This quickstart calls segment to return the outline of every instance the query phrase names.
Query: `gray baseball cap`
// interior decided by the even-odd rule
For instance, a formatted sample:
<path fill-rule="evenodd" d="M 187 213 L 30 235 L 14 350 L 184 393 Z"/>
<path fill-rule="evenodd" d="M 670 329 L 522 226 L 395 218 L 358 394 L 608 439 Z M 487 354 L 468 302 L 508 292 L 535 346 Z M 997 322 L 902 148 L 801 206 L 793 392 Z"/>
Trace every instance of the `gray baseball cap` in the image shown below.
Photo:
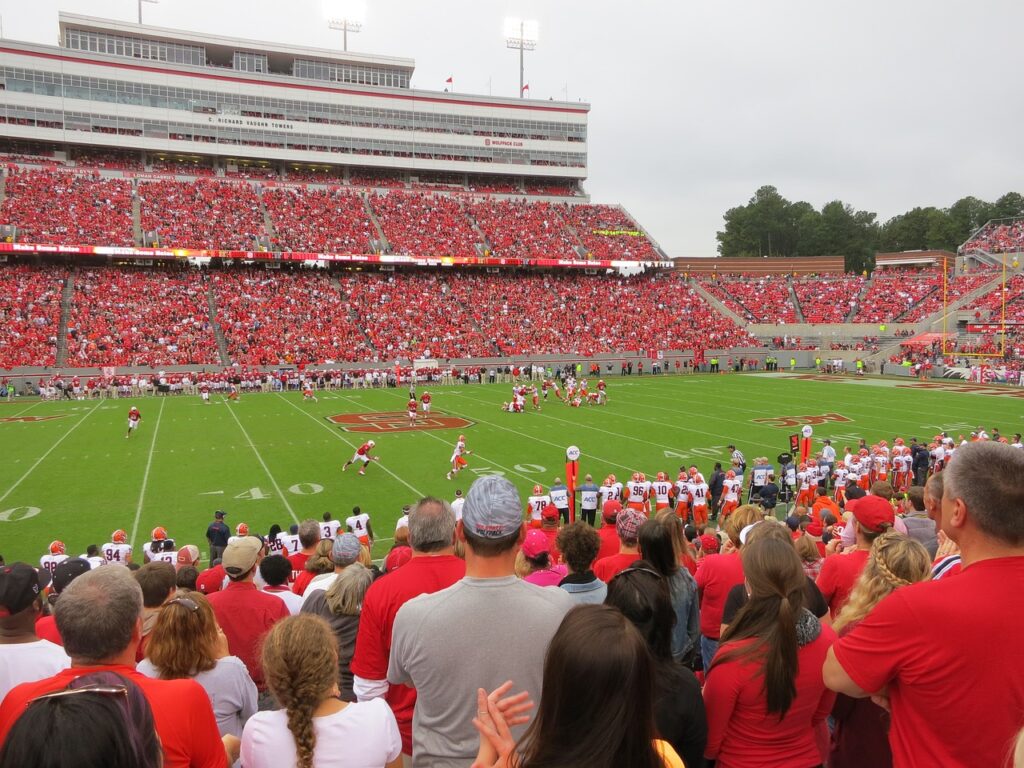
<path fill-rule="evenodd" d="M 335 564 L 339 566 L 345 566 L 350 565 L 358 559 L 361 549 L 361 544 L 358 538 L 354 534 L 347 532 L 335 539 L 332 550 L 332 559 Z"/>
<path fill-rule="evenodd" d="M 497 539 L 512 535 L 519 530 L 523 522 L 523 506 L 517 489 L 509 480 L 497 475 L 487 475 L 476 480 L 468 491 L 462 513 L 462 522 L 464 529 L 471 534 L 483 538 Z"/>

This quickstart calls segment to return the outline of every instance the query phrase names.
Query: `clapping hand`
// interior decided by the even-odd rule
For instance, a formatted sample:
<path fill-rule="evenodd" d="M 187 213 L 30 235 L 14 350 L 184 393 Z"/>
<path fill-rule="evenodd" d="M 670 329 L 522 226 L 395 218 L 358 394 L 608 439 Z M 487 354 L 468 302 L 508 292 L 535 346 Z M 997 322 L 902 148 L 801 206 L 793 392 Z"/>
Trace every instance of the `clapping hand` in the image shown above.
<path fill-rule="evenodd" d="M 477 690 L 477 715 L 472 722 L 480 734 L 480 747 L 472 768 L 512 768 L 514 754 L 515 742 L 509 730 L 513 726 L 524 724 L 530 719 L 527 715 L 534 705 L 527 691 L 504 697 L 513 686 L 513 681 L 507 681 L 489 694 L 482 688 Z"/>

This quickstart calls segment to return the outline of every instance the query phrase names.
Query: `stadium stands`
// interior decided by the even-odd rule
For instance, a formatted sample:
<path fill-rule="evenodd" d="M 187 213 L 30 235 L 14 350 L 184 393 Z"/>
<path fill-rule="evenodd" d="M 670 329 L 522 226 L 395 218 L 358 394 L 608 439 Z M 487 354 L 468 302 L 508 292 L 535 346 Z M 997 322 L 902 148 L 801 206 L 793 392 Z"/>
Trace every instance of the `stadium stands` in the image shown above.
<path fill-rule="evenodd" d="M 257 189 L 248 183 L 231 183 L 209 180 L 186 182 L 159 180 L 140 184 L 138 193 L 141 204 L 141 223 L 145 231 L 159 231 L 161 246 L 200 249 L 225 249 L 252 250 L 255 245 L 255 238 L 266 234 Z"/>
<path fill-rule="evenodd" d="M 975 313 L 975 318 L 983 320 L 1000 321 L 1003 313 L 1003 290 L 1002 285 L 973 301 L 967 309 Z M 1018 274 L 1007 280 L 1005 295 L 1006 319 L 1016 321 L 1024 321 L 1024 276 Z"/>
<path fill-rule="evenodd" d="M 210 279 L 213 286 L 218 310 L 217 321 L 225 336 L 231 361 L 245 365 L 274 365 L 280 363 L 347 362 L 376 359 L 361 330 L 349 316 L 348 307 L 326 273 L 305 271 L 290 273 L 286 276 L 263 270 L 236 269 L 212 274 Z"/>
<path fill-rule="evenodd" d="M 712 278 L 701 278 L 702 287 L 725 304 L 731 310 L 753 322 L 778 324 L 796 322 L 796 312 L 789 291 L 788 277 L 778 275 L 750 277 L 729 275 Z"/>
<path fill-rule="evenodd" d="M 0 210 L 0 222 L 16 225 L 21 234 L 19 238 L 27 242 L 63 245 L 100 244 L 116 246 L 133 246 L 131 211 L 131 181 L 117 179 L 100 179 L 94 176 L 52 171 L 15 171 L 8 174 L 5 184 L 5 198 Z"/>
<path fill-rule="evenodd" d="M 843 323 L 863 288 L 865 277 L 851 275 L 841 276 L 814 276 L 791 280 L 805 323 Z"/>
<path fill-rule="evenodd" d="M 0 271 L 0 349 L 2 353 L 0 364 L 5 368 L 20 366 L 49 366 L 55 363 L 56 343 L 60 323 L 62 290 L 68 271 L 60 267 L 43 267 L 11 266 Z"/>
<path fill-rule="evenodd" d="M 916 322 L 941 309 L 944 301 L 948 304 L 955 302 L 965 295 L 982 286 L 997 274 L 993 271 L 983 271 L 958 275 L 948 281 L 945 290 L 945 299 L 941 276 L 935 278 L 935 290 L 927 294 L 924 299 L 916 303 L 899 319 L 903 322 Z"/>
<path fill-rule="evenodd" d="M 860 301 L 852 322 L 875 323 L 895 320 L 912 308 L 942 285 L 942 272 L 933 269 L 921 270 L 877 270 L 872 276 L 871 283 L 866 293 Z"/>
<path fill-rule="evenodd" d="M 569 207 L 566 220 L 574 227 L 592 259 L 656 260 L 660 257 L 634 220 L 620 208 L 607 205 L 584 205 Z"/>
<path fill-rule="evenodd" d="M 205 281 L 197 270 L 132 270 L 115 268 L 79 269 L 74 278 L 74 296 L 68 328 L 68 364 L 76 366 L 150 366 L 155 367 L 189 364 L 214 364 L 219 362 L 216 343 L 210 324 Z"/>
<path fill-rule="evenodd" d="M 263 199 L 274 228 L 276 246 L 279 250 L 324 253 L 371 253 L 369 240 L 376 235 L 365 209 L 362 198 L 356 194 L 340 191 L 305 189 L 297 187 L 282 187 L 264 190 Z"/>
<path fill-rule="evenodd" d="M 417 256 L 445 256 L 468 257 L 476 256 L 475 243 L 479 241 L 459 201 L 447 196 L 398 192 L 392 191 L 385 195 L 374 195 L 370 197 L 371 204 L 393 253 Z"/>
<path fill-rule="evenodd" d="M 1024 251 L 1024 220 L 1008 221 L 1001 221 L 989 222 L 980 230 L 963 246 L 963 250 L 967 252 L 979 249 L 992 253 L 1010 253 Z"/>
<path fill-rule="evenodd" d="M 493 254 L 501 257 L 524 258 L 577 258 L 572 237 L 566 228 L 558 207 L 547 203 L 531 203 L 521 200 L 487 200 L 467 204 L 467 211 L 475 220 L 487 238 Z"/>

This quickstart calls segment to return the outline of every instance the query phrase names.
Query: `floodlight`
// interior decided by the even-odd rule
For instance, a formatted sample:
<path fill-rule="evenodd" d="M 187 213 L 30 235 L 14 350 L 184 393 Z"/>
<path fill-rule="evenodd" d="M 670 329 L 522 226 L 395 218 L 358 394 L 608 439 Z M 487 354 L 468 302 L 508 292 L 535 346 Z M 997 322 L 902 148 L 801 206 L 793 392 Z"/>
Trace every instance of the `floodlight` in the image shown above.
<path fill-rule="evenodd" d="M 505 18 L 504 26 L 507 48 L 519 50 L 520 68 L 520 85 L 519 94 L 522 99 L 525 95 L 524 76 L 524 51 L 529 50 L 535 50 L 538 38 L 538 24 L 536 20 L 529 20 L 518 18 Z"/>
<path fill-rule="evenodd" d="M 323 12 L 329 28 L 343 31 L 343 50 L 347 51 L 347 36 L 349 32 L 360 32 L 366 15 L 366 5 L 364 0 L 323 0 Z"/>
<path fill-rule="evenodd" d="M 160 0 L 138 0 L 137 6 L 138 8 L 138 22 L 140 26 L 142 23 L 142 6 L 143 2 L 154 4 L 158 4 Z"/>

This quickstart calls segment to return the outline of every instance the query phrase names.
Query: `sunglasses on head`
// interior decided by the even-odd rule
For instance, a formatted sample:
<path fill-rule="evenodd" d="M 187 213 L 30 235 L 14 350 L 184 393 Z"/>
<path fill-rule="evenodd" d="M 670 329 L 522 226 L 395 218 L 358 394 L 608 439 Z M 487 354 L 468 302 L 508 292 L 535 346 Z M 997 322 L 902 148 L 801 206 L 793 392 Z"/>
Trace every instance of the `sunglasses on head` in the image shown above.
<path fill-rule="evenodd" d="M 29 704 L 48 699 L 52 699 L 72 696 L 84 693 L 92 693 L 111 696 L 124 696 L 127 701 L 128 688 L 123 685 L 111 685 L 91 684 L 75 688 L 68 688 L 41 695 L 31 700 Z"/>
<path fill-rule="evenodd" d="M 181 605 L 192 612 L 199 612 L 199 606 L 193 599 L 186 597 L 177 597 L 165 603 L 168 605 L 177 604 Z"/>

